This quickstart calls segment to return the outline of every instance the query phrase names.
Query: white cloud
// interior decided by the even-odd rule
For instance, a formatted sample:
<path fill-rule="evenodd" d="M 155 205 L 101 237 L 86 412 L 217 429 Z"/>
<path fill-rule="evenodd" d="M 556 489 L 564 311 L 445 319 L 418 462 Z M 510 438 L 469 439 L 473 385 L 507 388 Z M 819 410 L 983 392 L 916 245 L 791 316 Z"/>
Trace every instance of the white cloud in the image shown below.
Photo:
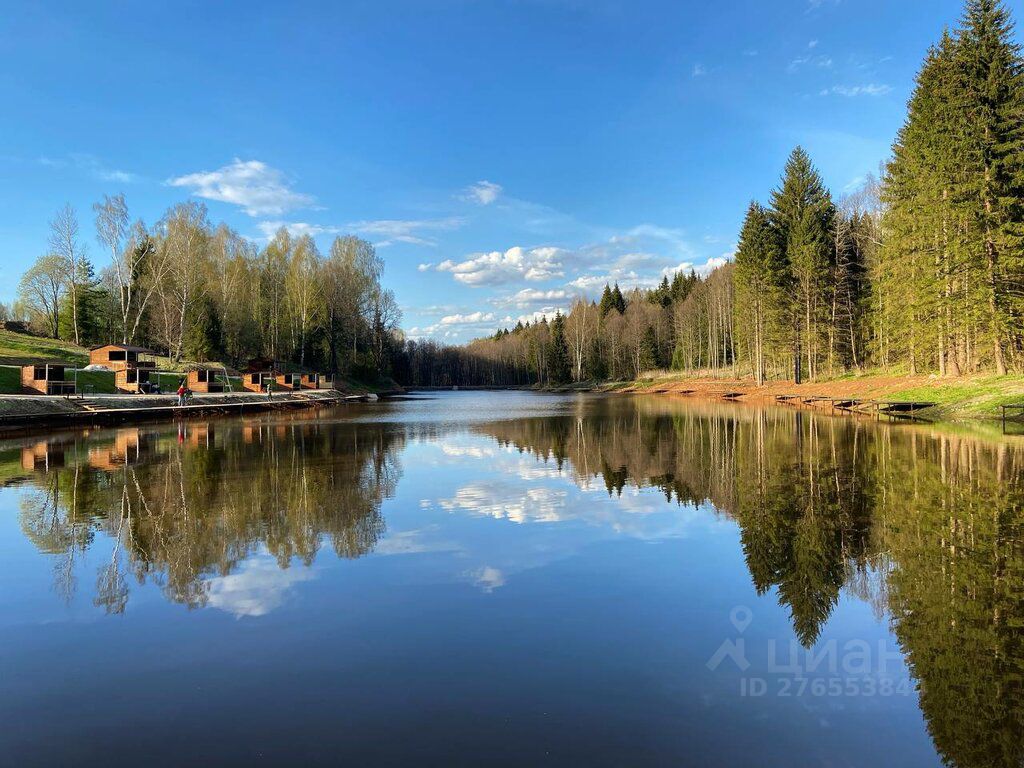
<path fill-rule="evenodd" d="M 38 163 L 49 168 L 60 169 L 71 168 L 88 174 L 101 181 L 123 183 L 132 183 L 140 179 L 137 175 L 123 170 L 108 168 L 96 156 L 86 153 L 72 153 L 65 157 L 56 158 L 43 156 L 38 159 Z"/>
<path fill-rule="evenodd" d="M 563 289 L 544 290 L 531 288 L 525 288 L 510 296 L 497 297 L 491 300 L 492 305 L 504 307 L 513 307 L 523 309 L 533 305 L 565 300 L 569 294 Z"/>
<path fill-rule="evenodd" d="M 492 204 L 499 198 L 503 191 L 502 185 L 485 180 L 481 180 L 464 189 L 459 197 L 464 200 L 477 203 L 484 206 Z"/>
<path fill-rule="evenodd" d="M 815 56 L 811 55 L 805 55 L 793 59 L 787 66 L 787 71 L 791 74 L 795 73 L 806 66 L 812 66 L 824 69 L 830 69 L 833 65 L 833 61 L 830 57 L 822 55 Z"/>
<path fill-rule="evenodd" d="M 429 262 L 425 262 L 427 263 L 422 263 L 418 264 L 417 269 L 420 272 L 425 272 L 430 270 L 433 266 L 433 264 Z"/>
<path fill-rule="evenodd" d="M 823 96 L 838 95 L 850 98 L 865 96 L 873 97 L 886 95 L 892 91 L 891 85 L 868 83 L 863 85 L 847 86 L 838 85 L 821 91 L 819 95 Z"/>
<path fill-rule="evenodd" d="M 695 63 L 692 68 L 691 72 L 691 76 L 694 78 L 705 76 L 707 72 L 706 68 L 701 63 Z"/>
<path fill-rule="evenodd" d="M 440 326 L 467 325 L 471 325 L 495 321 L 495 314 L 487 312 L 477 311 L 476 312 L 465 314 L 455 314 L 442 317 L 440 321 Z"/>
<path fill-rule="evenodd" d="M 283 226 L 294 237 L 301 237 L 307 235 L 314 237 L 324 234 L 337 234 L 342 231 L 339 227 L 318 225 L 302 222 L 287 222 L 279 221 L 261 221 L 256 226 L 266 238 L 272 238 Z"/>
<path fill-rule="evenodd" d="M 558 313 L 567 314 L 567 307 L 548 306 L 530 313 L 521 315 L 514 319 L 517 322 L 524 324 L 528 322 L 532 324 L 545 319 L 549 321 L 553 320 Z M 504 319 L 503 323 L 506 325 L 514 325 L 513 318 L 509 317 Z"/>
<path fill-rule="evenodd" d="M 278 215 L 297 208 L 307 207 L 315 203 L 312 196 L 294 191 L 282 172 L 256 160 L 243 161 L 236 158 L 233 162 L 214 171 L 204 171 L 171 178 L 167 183 L 171 186 L 189 188 L 194 195 L 202 198 L 239 205 L 249 216 Z"/>
<path fill-rule="evenodd" d="M 436 246 L 436 241 L 424 234 L 428 232 L 450 231 L 457 229 L 466 222 L 457 216 L 442 219 L 411 220 L 389 219 L 356 221 L 346 225 L 347 229 L 361 235 L 383 238 L 374 245 L 384 247 L 397 242 L 417 245 Z"/>
<path fill-rule="evenodd" d="M 436 270 L 451 273 L 456 281 L 472 286 L 508 284 L 522 280 L 535 282 L 563 276 L 564 262 L 568 252 L 556 247 L 543 247 L 528 249 L 516 246 L 504 252 L 497 251 L 474 254 L 459 262 L 446 260 L 437 265 Z"/>

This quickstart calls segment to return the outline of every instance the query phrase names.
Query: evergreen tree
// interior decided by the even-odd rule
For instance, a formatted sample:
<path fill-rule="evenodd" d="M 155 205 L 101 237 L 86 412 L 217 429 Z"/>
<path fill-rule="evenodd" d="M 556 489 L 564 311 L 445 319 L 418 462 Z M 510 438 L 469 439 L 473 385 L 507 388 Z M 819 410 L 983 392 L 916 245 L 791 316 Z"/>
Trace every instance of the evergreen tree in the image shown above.
<path fill-rule="evenodd" d="M 565 318 L 558 311 L 550 326 L 550 335 L 548 357 L 548 379 L 551 384 L 564 384 L 569 382 L 571 378 L 570 361 L 568 346 L 565 335 Z"/>
<path fill-rule="evenodd" d="M 625 313 L 626 306 L 626 302 L 622 293 L 617 283 L 615 283 L 612 293 L 612 303 L 614 308 L 621 314 Z"/>
<path fill-rule="evenodd" d="M 746 345 L 756 381 L 759 385 L 765 381 L 766 361 L 779 331 L 776 327 L 777 320 L 784 312 L 784 295 L 780 290 L 786 279 L 785 265 L 777 231 L 772 225 L 767 211 L 756 202 L 751 202 L 741 232 L 735 259 L 736 269 L 736 327 L 741 343 Z"/>
<path fill-rule="evenodd" d="M 963 117 L 967 135 L 966 155 L 971 173 L 965 177 L 967 195 L 974 200 L 978 245 L 983 256 L 987 335 L 991 344 L 994 367 L 999 375 L 1007 372 L 1006 351 L 1011 335 L 1020 337 L 1020 316 L 1021 278 L 1024 268 L 1021 246 L 1024 235 L 1024 78 L 1019 47 L 1012 40 L 1013 26 L 1008 13 L 1000 0 L 968 0 L 960 31 L 957 64 L 963 75 L 961 97 L 967 110 Z"/>
<path fill-rule="evenodd" d="M 608 284 L 606 283 L 603 290 L 599 305 L 599 314 L 602 321 L 612 309 L 615 308 L 615 304 L 611 290 Z"/>
<path fill-rule="evenodd" d="M 830 225 L 832 221 L 834 206 L 821 178 L 807 154 L 801 147 L 796 147 L 786 163 L 781 186 L 772 193 L 771 218 L 783 246 L 784 266 L 780 271 L 778 283 L 786 289 L 793 289 L 790 316 L 793 332 L 793 352 L 795 379 L 801 381 L 801 355 L 806 357 L 808 376 L 816 376 L 826 305 L 826 287 L 824 278 L 830 268 Z"/>

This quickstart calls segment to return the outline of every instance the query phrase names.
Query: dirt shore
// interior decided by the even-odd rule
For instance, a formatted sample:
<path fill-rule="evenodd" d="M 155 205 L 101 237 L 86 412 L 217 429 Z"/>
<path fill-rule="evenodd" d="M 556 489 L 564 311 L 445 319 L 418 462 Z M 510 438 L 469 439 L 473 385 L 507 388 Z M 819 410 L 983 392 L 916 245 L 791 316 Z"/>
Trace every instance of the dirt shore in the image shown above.
<path fill-rule="evenodd" d="M 775 403 L 780 396 L 794 395 L 800 398 L 848 398 L 862 400 L 935 403 L 923 415 L 933 418 L 957 420 L 961 419 L 1000 418 L 1002 405 L 1024 403 L 1024 376 L 975 376 L 954 378 L 869 374 L 799 384 L 783 381 L 770 381 L 759 387 L 752 379 L 699 377 L 687 378 L 663 374 L 614 388 L 622 392 L 679 395 L 713 398 L 721 398 L 728 394 L 743 402 Z"/>

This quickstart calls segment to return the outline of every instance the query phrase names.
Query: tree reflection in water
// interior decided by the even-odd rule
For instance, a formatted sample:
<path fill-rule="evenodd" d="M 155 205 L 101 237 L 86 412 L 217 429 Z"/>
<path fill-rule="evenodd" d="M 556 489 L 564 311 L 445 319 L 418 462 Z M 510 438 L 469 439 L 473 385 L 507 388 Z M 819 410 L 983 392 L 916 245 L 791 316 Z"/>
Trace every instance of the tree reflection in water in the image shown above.
<path fill-rule="evenodd" d="M 75 589 L 76 559 L 104 533 L 104 546 L 111 542 L 111 558 L 98 571 L 95 603 L 111 613 L 123 613 L 129 601 L 129 580 L 158 583 L 169 599 L 195 608 L 207 603 L 210 576 L 227 576 L 262 547 L 285 569 L 295 559 L 309 566 L 326 540 L 339 557 L 357 557 L 371 550 L 384 531 L 380 502 L 393 492 L 401 473 L 398 456 L 403 434 L 372 423 L 333 430 L 299 420 L 289 424 L 184 424 L 178 432 L 147 432 L 133 428 L 91 437 L 83 435 L 21 448 L 36 455 L 61 455 L 62 460 L 28 476 L 29 487 L 21 496 L 21 528 L 41 551 L 58 556 L 54 579 L 57 591 L 69 600 Z"/>
<path fill-rule="evenodd" d="M 660 488 L 667 498 L 687 505 L 708 502 L 739 525 L 746 564 L 759 594 L 775 588 L 780 602 L 789 608 L 795 635 L 808 647 L 814 644 L 844 589 L 871 603 L 878 616 L 887 615 L 919 687 L 921 705 L 937 748 L 951 766 L 1020 766 L 1024 761 L 1024 453 L 1018 444 L 924 427 L 885 424 L 787 409 L 759 409 L 644 398 L 625 406 L 619 401 L 599 403 L 568 417 L 498 422 L 480 428 L 494 439 L 568 468 L 579 484 L 602 479 L 610 494 L 620 493 L 625 484 Z"/>
<path fill-rule="evenodd" d="M 757 409 L 657 398 L 582 400 L 570 414 L 475 424 L 468 429 L 558 466 L 577 485 L 603 484 L 614 497 L 627 485 L 659 489 L 670 503 L 707 504 L 736 522 L 749 574 L 759 594 L 773 592 L 789 612 L 795 636 L 808 647 L 815 643 L 844 591 L 869 602 L 879 616 L 887 616 L 914 675 L 933 742 L 949 765 L 1019 767 L 1024 759 L 1024 533 L 1024 453 L 1016 443 L 925 427 L 906 427 L 783 409 Z M 206 604 L 210 577 L 227 575 L 262 547 L 285 569 L 296 559 L 308 565 L 326 541 L 340 557 L 358 557 L 372 550 L 384 531 L 381 502 L 393 493 L 401 473 L 399 455 L 410 435 L 430 441 L 449 428 L 436 425 L 321 424 L 299 418 L 288 422 L 253 421 L 185 425 L 180 433 L 132 429 L 33 442 L 0 452 L 9 465 L 4 475 L 30 484 L 21 501 L 21 527 L 39 550 L 57 556 L 56 588 L 67 597 L 75 590 L 76 561 L 90 547 L 112 542 L 110 558 L 97 573 L 96 604 L 112 613 L 124 612 L 130 597 L 130 581 L 159 583 L 169 599 L 193 606 Z"/>

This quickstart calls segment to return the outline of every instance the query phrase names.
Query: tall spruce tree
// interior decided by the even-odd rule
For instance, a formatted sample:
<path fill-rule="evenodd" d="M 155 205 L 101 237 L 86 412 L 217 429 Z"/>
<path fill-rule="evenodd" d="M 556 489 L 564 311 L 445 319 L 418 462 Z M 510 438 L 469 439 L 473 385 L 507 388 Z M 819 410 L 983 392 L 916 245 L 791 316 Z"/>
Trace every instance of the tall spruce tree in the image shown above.
<path fill-rule="evenodd" d="M 770 353 L 770 348 L 776 337 L 776 319 L 780 314 L 783 295 L 779 289 L 786 278 L 786 267 L 777 231 L 772 225 L 767 211 L 759 203 L 751 202 L 742 228 L 735 258 L 736 269 L 735 276 L 736 289 L 735 324 L 741 345 L 745 345 L 758 386 L 764 382 L 766 373 L 766 360 Z"/>
<path fill-rule="evenodd" d="M 772 193 L 771 219 L 783 247 L 785 268 L 780 269 L 779 284 L 785 289 L 791 289 L 792 300 L 789 311 L 792 334 L 794 377 L 798 383 L 802 377 L 801 357 L 806 359 L 807 375 L 816 376 L 827 303 L 825 277 L 828 273 L 831 261 L 830 230 L 834 207 L 829 193 L 807 154 L 801 147 L 796 147 L 787 161 L 781 185 Z"/>
<path fill-rule="evenodd" d="M 973 223 L 977 230 L 976 240 L 983 257 L 987 337 L 991 345 L 993 366 L 1000 375 L 1007 371 L 1007 348 L 1020 337 L 1019 310 L 1024 262 L 1020 247 L 1024 233 L 1024 85 L 1019 46 L 1012 41 L 1013 25 L 1008 12 L 1000 0 L 968 0 L 960 29 L 957 64 L 962 73 L 962 98 L 966 111 L 964 115 L 967 137 L 966 157 L 970 173 L 966 178 L 966 193 L 976 202 Z"/>

